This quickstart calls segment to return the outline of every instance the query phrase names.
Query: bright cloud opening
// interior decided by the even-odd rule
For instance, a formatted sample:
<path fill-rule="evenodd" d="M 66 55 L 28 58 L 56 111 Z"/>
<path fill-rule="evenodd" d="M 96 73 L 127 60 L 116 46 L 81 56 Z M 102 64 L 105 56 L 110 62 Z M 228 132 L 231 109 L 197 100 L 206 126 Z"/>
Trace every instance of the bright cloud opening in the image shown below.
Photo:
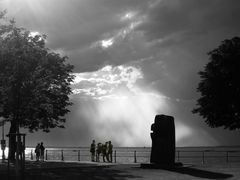
<path fill-rule="evenodd" d="M 73 93 L 75 94 L 79 94 L 82 96 L 90 96 L 93 98 L 100 99 L 104 98 L 103 95 L 108 96 L 115 96 L 121 92 L 121 94 L 124 90 L 126 92 L 131 93 L 135 92 L 138 88 L 137 89 L 136 82 L 139 80 L 143 78 L 143 74 L 140 69 L 137 68 L 132 66 L 118 66 L 114 67 L 108 65 L 99 70 L 95 72 L 79 73 L 75 73 L 75 79 L 72 85 L 73 87 Z"/>
<path fill-rule="evenodd" d="M 112 38 L 107 40 L 103 40 L 101 41 L 101 45 L 103 48 L 107 48 L 113 45 L 114 42 Z"/>

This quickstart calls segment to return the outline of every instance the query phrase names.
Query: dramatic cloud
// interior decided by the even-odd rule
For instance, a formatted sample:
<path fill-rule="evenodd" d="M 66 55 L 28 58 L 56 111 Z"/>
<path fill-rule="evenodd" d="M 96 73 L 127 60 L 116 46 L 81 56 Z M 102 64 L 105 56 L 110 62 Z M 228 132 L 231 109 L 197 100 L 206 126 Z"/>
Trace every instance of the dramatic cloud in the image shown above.
<path fill-rule="evenodd" d="M 126 89 L 127 92 L 131 92 L 133 93 L 137 91 L 135 86 L 134 86 L 137 80 L 143 78 L 143 76 L 141 70 L 131 66 L 125 67 L 126 66 L 121 66 L 113 67 L 108 65 L 99 70 L 95 72 L 87 73 L 75 73 L 75 80 L 73 83 L 73 93 L 76 94 L 91 96 L 94 98 L 103 98 L 123 90 L 122 88 Z"/>

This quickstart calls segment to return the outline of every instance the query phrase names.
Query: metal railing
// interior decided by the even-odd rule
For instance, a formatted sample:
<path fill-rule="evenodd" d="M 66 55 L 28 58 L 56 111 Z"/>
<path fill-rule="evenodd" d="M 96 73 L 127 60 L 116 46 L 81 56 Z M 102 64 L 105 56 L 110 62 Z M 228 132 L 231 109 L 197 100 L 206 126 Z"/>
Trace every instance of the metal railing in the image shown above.
<path fill-rule="evenodd" d="M 176 161 L 180 162 L 181 161 L 188 161 L 188 159 L 194 159 L 195 161 L 197 160 L 201 162 L 203 164 L 210 162 L 223 162 L 227 163 L 234 162 L 240 162 L 240 150 L 226 150 L 228 151 L 220 150 L 211 150 L 193 151 L 183 151 L 177 150 L 176 153 Z"/>
<path fill-rule="evenodd" d="M 216 151 L 218 150 L 203 150 L 199 151 L 195 150 L 176 150 L 175 161 L 178 162 L 190 162 L 195 163 L 193 162 L 199 163 L 199 162 L 203 164 L 207 163 L 216 162 L 226 163 L 233 162 L 240 162 L 240 150 L 228 150 L 226 151 L 222 150 Z M 48 147 L 45 151 L 45 160 L 50 160 L 69 161 L 67 160 L 74 161 L 90 161 L 91 157 L 90 153 L 88 149 L 48 149 Z M 135 150 L 131 151 L 123 151 L 120 149 L 116 150 L 114 150 L 112 155 L 113 157 L 113 162 L 116 163 L 138 163 L 149 162 L 150 160 L 150 151 L 139 151 Z M 30 156 L 26 154 L 26 157 L 34 161 L 35 157 L 33 150 L 31 150 Z"/>

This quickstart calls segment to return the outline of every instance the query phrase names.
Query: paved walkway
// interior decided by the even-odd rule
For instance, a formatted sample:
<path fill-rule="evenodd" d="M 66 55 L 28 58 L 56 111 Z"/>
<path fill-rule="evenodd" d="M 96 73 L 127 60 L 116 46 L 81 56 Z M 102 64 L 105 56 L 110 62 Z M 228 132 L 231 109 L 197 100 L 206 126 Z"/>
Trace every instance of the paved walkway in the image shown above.
<path fill-rule="evenodd" d="M 182 168 L 178 168 L 169 170 L 163 169 L 144 169 L 140 168 L 140 164 L 118 164 L 104 163 L 82 162 L 61 162 L 51 161 L 43 162 L 27 161 L 26 163 L 25 180 L 48 180 L 52 179 L 67 180 L 129 180 L 180 180 L 205 179 L 219 179 L 240 180 L 240 163 L 222 164 L 190 165 L 186 165 Z M 0 180 L 9 179 L 15 179 L 14 176 L 15 172 L 13 167 L 11 167 L 10 172 L 10 176 L 7 175 L 7 164 L 0 163 Z"/>

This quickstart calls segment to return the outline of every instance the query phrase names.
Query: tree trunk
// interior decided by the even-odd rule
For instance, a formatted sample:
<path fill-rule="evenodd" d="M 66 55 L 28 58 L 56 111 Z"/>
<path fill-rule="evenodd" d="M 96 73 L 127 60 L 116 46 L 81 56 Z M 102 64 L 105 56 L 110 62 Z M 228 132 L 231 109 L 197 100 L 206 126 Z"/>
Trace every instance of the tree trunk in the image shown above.
<path fill-rule="evenodd" d="M 16 123 L 12 122 L 11 123 L 11 124 L 9 132 L 9 154 L 8 156 L 10 157 L 8 157 L 10 161 L 14 161 L 15 160 L 16 146 L 16 137 L 15 133 L 17 132 L 17 128 Z"/>

